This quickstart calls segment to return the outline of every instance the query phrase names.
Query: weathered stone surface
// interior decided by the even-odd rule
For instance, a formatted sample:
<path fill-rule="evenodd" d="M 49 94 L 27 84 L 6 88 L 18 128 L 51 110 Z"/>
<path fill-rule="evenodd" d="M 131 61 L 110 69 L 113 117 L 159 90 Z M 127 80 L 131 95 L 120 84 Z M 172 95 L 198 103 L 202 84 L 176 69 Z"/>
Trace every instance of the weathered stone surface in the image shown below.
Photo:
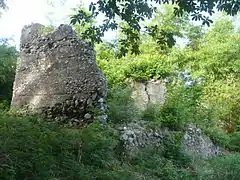
<path fill-rule="evenodd" d="M 123 143 L 126 150 L 126 154 L 130 157 L 135 157 L 139 149 L 147 147 L 150 147 L 155 146 L 153 147 L 161 146 L 164 136 L 166 132 L 164 131 L 155 131 L 151 129 L 148 129 L 146 128 L 147 122 L 140 122 L 142 123 L 138 122 L 126 124 L 126 126 L 122 127 L 119 128 L 120 135 L 120 139 Z"/>
<path fill-rule="evenodd" d="M 189 125 L 184 135 L 182 142 L 182 147 L 183 151 L 191 155 L 198 155 L 205 158 L 217 156 L 222 154 L 223 152 L 220 148 L 220 147 L 214 144 L 210 139 L 210 138 L 205 135 L 200 128 L 198 128 L 194 125 Z"/>
<path fill-rule="evenodd" d="M 133 92 L 132 93 L 132 97 L 135 101 L 136 102 L 136 106 L 141 109 L 145 109 L 149 104 L 154 104 L 163 105 L 165 101 L 166 95 L 166 88 L 164 82 L 160 80 L 149 80 L 151 81 L 143 82 L 133 82 L 132 85 Z"/>
<path fill-rule="evenodd" d="M 138 151 L 142 148 L 162 148 L 164 141 L 166 141 L 168 136 L 172 136 L 180 131 L 171 131 L 167 128 L 163 128 L 156 130 L 151 129 L 147 128 L 148 122 L 140 121 L 139 122 L 129 123 L 124 126 L 119 128 L 119 135 L 120 139 L 123 143 L 127 155 L 131 158 L 137 155 Z M 213 143 L 202 131 L 202 130 L 198 128 L 194 125 L 189 125 L 185 132 L 181 142 L 182 146 L 182 151 L 190 155 L 197 155 L 201 157 L 206 158 L 216 156 L 223 154 L 223 152 L 221 148 Z"/>
<path fill-rule="evenodd" d="M 40 32 L 44 26 L 37 24 L 32 24 L 23 28 L 21 37 L 20 50 L 20 58 L 17 63 L 16 75 L 14 85 L 12 101 L 12 108 L 19 108 L 26 105 L 28 109 L 34 112 L 44 109 L 48 116 L 54 118 L 59 116 L 68 118 L 83 119 L 88 112 L 91 116 L 93 114 L 92 109 L 97 108 L 106 110 L 106 105 L 105 100 L 107 91 L 105 78 L 103 76 L 96 63 L 95 52 L 89 45 L 89 44 L 78 38 L 70 26 L 66 25 L 61 25 L 56 29 L 54 31 L 44 35 Z"/>

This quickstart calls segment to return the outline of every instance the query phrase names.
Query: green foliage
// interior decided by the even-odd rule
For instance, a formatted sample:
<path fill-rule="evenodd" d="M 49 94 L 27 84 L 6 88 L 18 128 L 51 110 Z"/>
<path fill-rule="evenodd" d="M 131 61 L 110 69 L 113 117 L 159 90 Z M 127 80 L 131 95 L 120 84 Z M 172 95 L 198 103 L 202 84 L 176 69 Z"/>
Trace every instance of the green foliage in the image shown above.
<path fill-rule="evenodd" d="M 236 32 L 232 23 L 229 19 L 223 18 L 215 23 L 212 28 L 205 34 L 199 43 L 198 48 L 194 51 L 190 48 L 186 48 L 174 61 L 179 65 L 178 68 L 186 70 L 190 72 L 194 78 L 199 78 L 203 88 L 203 91 L 201 101 L 208 109 L 212 109 L 214 112 L 214 116 L 212 120 L 217 121 L 221 121 L 221 126 L 224 131 L 231 133 L 238 130 L 240 120 L 238 115 L 239 113 L 239 97 L 240 93 L 239 88 L 240 84 L 239 67 L 239 56 L 240 52 L 238 47 L 240 42 L 239 39 L 239 32 Z"/>
<path fill-rule="evenodd" d="M 204 35 L 203 28 L 202 26 L 197 26 L 192 25 L 188 26 L 186 30 L 185 35 L 188 38 L 189 42 L 187 43 L 187 47 L 193 50 L 198 50 L 200 45 L 201 45 L 202 42 L 201 42 Z"/>
<path fill-rule="evenodd" d="M 199 164 L 193 164 L 192 159 L 181 152 L 181 144 L 182 132 L 169 132 L 164 138 L 162 145 L 155 148 L 149 147 L 140 151 L 139 154 L 132 159 L 119 157 L 119 153 L 123 153 L 123 150 L 114 130 L 109 126 L 105 126 L 95 123 L 84 129 L 63 129 L 51 124 L 47 123 L 36 117 L 27 116 L 22 118 L 1 114 L 0 119 L 0 157 L 1 161 L 0 168 L 0 178 L 3 180 L 38 179 L 95 179 L 108 180 L 147 179 L 195 179 L 199 178 L 208 179 L 221 179 L 219 173 L 221 173 L 222 179 L 236 179 L 239 175 L 239 155 L 231 155 L 220 158 L 215 158 L 209 161 L 205 161 L 205 166 L 209 168 L 200 171 L 193 168 Z"/>
<path fill-rule="evenodd" d="M 69 171 L 70 165 L 73 169 L 73 153 L 68 153 L 69 150 L 74 148 L 73 140 L 75 135 L 73 133 L 72 137 L 67 134 L 63 134 L 59 132 L 57 128 L 41 124 L 35 124 L 30 121 L 32 117 L 28 117 L 17 119 L 10 117 L 5 116 L 1 118 L 1 157 L 3 160 L 1 166 L 1 179 L 23 179 L 28 178 L 32 179 L 36 178 L 41 179 L 46 177 L 50 178 L 59 177 L 61 173 L 61 168 L 67 168 L 65 172 Z"/>
<path fill-rule="evenodd" d="M 190 161 L 190 157 L 189 157 L 182 152 L 181 153 L 182 141 L 183 133 L 180 131 L 176 132 L 172 131 L 174 132 L 170 132 L 164 137 L 163 146 L 164 146 L 162 154 L 165 158 L 170 159 L 178 166 L 184 167 L 188 167 L 186 166 L 189 165 Z"/>
<path fill-rule="evenodd" d="M 188 170 L 179 170 L 173 163 L 173 162 L 166 159 L 162 157 L 155 152 L 151 152 L 151 151 L 146 154 L 141 154 L 139 155 L 139 159 L 135 160 L 136 167 L 138 171 L 143 172 L 148 178 L 156 180 L 159 179 L 167 180 L 186 179 L 190 179 L 191 175 L 186 171 Z"/>
<path fill-rule="evenodd" d="M 231 133 L 229 145 L 229 149 L 233 151 L 240 152 L 240 144 L 239 146 L 240 138 L 240 132 L 238 131 L 236 132 L 232 134 Z"/>
<path fill-rule="evenodd" d="M 110 44 L 102 44 L 96 47 L 97 53 L 97 60 L 98 64 L 107 80 L 108 86 L 110 88 L 114 86 L 122 86 L 126 85 L 126 79 L 125 72 L 128 67 L 128 65 L 129 61 L 124 61 L 121 59 L 116 59 L 114 55 L 114 52 Z"/>
<path fill-rule="evenodd" d="M 7 100 L 1 100 L 0 103 L 0 111 L 8 110 L 9 106 L 9 101 Z"/>
<path fill-rule="evenodd" d="M 178 85 L 177 84 L 170 86 L 169 84 L 168 89 L 168 96 L 166 101 L 162 107 L 154 105 L 154 104 L 149 106 L 143 113 L 143 119 L 152 122 L 156 122 L 163 127 L 168 127 L 173 130 L 179 130 L 183 129 L 186 124 L 193 123 L 203 123 L 203 117 L 208 118 L 208 115 L 205 114 L 206 112 L 201 113 L 200 111 L 202 107 L 199 103 L 198 99 L 201 93 L 201 86 L 198 85 L 190 87 L 187 87 L 183 85 Z"/>
<path fill-rule="evenodd" d="M 146 108 L 142 113 L 142 119 L 145 121 L 152 122 L 156 122 L 158 119 L 160 115 L 159 111 L 160 107 L 155 104 L 149 104 Z"/>
<path fill-rule="evenodd" d="M 240 95 L 239 86 L 240 79 L 239 74 L 239 32 L 235 31 L 231 21 L 224 19 L 216 22 L 208 32 L 204 33 L 201 26 L 194 26 L 189 23 L 188 15 L 183 14 L 182 18 L 176 18 L 174 13 L 181 13 L 185 10 L 193 14 L 197 11 L 194 4 L 187 6 L 184 2 L 174 9 L 168 6 L 160 10 L 155 14 L 145 1 L 124 1 L 121 5 L 118 1 L 98 1 L 96 3 L 100 9 L 95 8 L 95 4 L 91 5 L 90 12 L 80 10 L 72 20 L 73 25 L 78 22 L 82 26 L 75 26 L 77 32 L 92 43 L 101 41 L 102 33 L 110 28 L 116 29 L 118 23 L 114 18 L 120 17 L 122 34 L 117 42 L 100 44 L 97 48 L 97 61 L 107 79 L 109 90 L 108 94 L 109 116 L 110 123 L 103 125 L 96 122 L 83 129 L 73 129 L 61 128 L 38 117 L 28 116 L 18 117 L 6 112 L 10 99 L 17 53 L 15 49 L 4 44 L 0 46 L 0 179 L 6 180 L 35 179 L 97 179 L 102 180 L 157 179 L 239 179 L 240 165 L 240 159 L 239 154 L 232 154 L 207 160 L 186 156 L 181 150 L 181 142 L 185 125 L 191 123 L 196 123 L 215 142 L 231 152 L 240 152 L 240 138 L 239 99 Z M 161 146 L 141 149 L 135 158 L 123 157 L 124 149 L 115 128 L 120 124 L 140 120 L 145 120 L 151 129 L 164 128 L 169 130 L 162 140 Z M 151 105 L 143 112 L 136 108 L 131 97 L 131 90 L 128 86 L 131 81 L 144 81 L 152 79 L 168 79 L 167 100 L 163 106 Z M 173 48 L 175 37 L 187 37 L 189 42 L 184 50 Z M 105 25 L 98 27 L 93 19 L 98 11 L 107 14 Z M 157 16 L 147 26 L 145 35 L 140 33 L 140 23 L 146 16 L 150 18 L 153 14 Z M 216 1 L 208 1 L 206 5 L 199 7 L 211 11 L 213 7 L 211 3 Z M 129 48 L 135 53 L 142 52 L 138 56 L 126 52 Z M 195 13 L 194 19 L 201 19 L 201 15 Z M 125 57 L 120 58 L 121 51 L 125 53 Z M 212 22 L 204 16 L 206 23 Z M 51 28 L 42 33 L 48 33 Z M 221 3 L 217 8 L 221 10 Z M 117 8 L 121 6 L 122 12 Z M 233 9 L 233 13 L 239 9 Z M 154 41 L 160 41 L 156 45 Z M 224 8 L 232 4 L 227 4 Z M 163 1 L 154 1 L 158 3 Z"/>
<path fill-rule="evenodd" d="M 82 12 L 81 13 L 81 15 L 76 18 L 71 20 L 71 23 L 75 25 L 73 26 L 78 35 L 83 39 L 87 41 L 93 45 L 97 41 L 101 42 L 97 39 L 97 32 L 94 32 L 94 30 L 90 28 L 92 27 L 90 26 L 94 26 L 96 23 L 95 19 L 92 18 L 91 13 L 84 8 L 78 11 L 75 7 L 73 10 L 73 12 L 74 14 Z M 89 33 L 90 35 L 92 33 L 96 33 L 92 35 L 91 38 L 88 37 Z M 79 19 L 82 19 L 82 21 L 79 21 Z M 75 23 L 77 23 L 78 21 L 79 25 Z M 76 15 L 72 15 L 70 16 L 74 16 Z M 91 31 L 89 30 L 91 29 Z"/>
<path fill-rule="evenodd" d="M 187 167 L 191 165 L 191 163 L 190 158 L 183 154 L 180 149 L 180 144 L 182 135 L 177 133 L 168 133 L 164 139 L 163 143 L 160 147 L 154 148 L 149 147 L 149 148 L 144 149 L 141 151 L 139 153 L 136 157 L 131 160 L 131 165 L 139 171 L 146 175 L 151 179 L 167 179 L 165 180 L 171 179 L 175 180 L 176 179 L 191 179 L 195 177 L 189 172 L 188 173 Z"/>
<path fill-rule="evenodd" d="M 72 179 L 89 179 L 101 177 L 109 171 L 110 172 L 118 168 L 118 162 L 114 150 L 119 143 L 116 137 L 111 129 L 107 127 L 103 127 L 96 123 L 91 125 L 86 129 L 82 130 L 66 129 L 62 129 L 54 125 L 45 123 L 36 117 L 28 117 L 18 118 L 5 115 L 1 115 L 0 120 L 0 153 L 1 151 L 0 179 L 4 180 L 19 179 Z M 120 173 L 116 171 L 115 176 Z"/>
<path fill-rule="evenodd" d="M 0 118 L 0 150 L 1 154 L 0 177 L 3 180 L 34 179 L 103 179 L 107 179 L 111 180 L 116 179 L 122 180 L 126 179 L 137 179 L 140 177 L 153 179 L 164 178 L 176 179 L 180 177 L 184 178 L 190 176 L 186 169 L 179 169 L 186 167 L 189 162 L 187 159 L 182 162 L 180 160 L 181 154 L 179 146 L 179 135 L 173 134 L 166 137 L 167 140 L 162 148 L 157 149 L 146 152 L 142 151 L 138 157 L 134 160 L 119 158 L 118 154 L 120 143 L 112 128 L 95 123 L 84 129 L 62 129 L 52 124 L 46 123 L 37 117 L 24 117 L 22 118 L 4 115 L 2 114 Z"/>
<path fill-rule="evenodd" d="M 156 59 L 152 58 L 153 59 L 144 58 L 140 56 L 138 61 L 134 61 L 129 64 L 128 67 L 125 72 L 125 76 L 128 78 L 131 78 L 138 81 L 142 81 L 152 79 L 157 79 L 164 78 L 168 76 L 169 76 L 170 72 L 167 65 L 166 59 L 163 58 L 165 57 L 157 57 L 160 59 Z"/>
<path fill-rule="evenodd" d="M 138 1 L 127 0 L 123 2 L 121 0 L 107 1 L 103 0 L 99 0 L 96 2 L 92 2 L 89 6 L 90 15 L 85 10 L 81 9 L 76 12 L 76 14 L 71 17 L 71 22 L 74 26 L 77 22 L 78 23 L 83 26 L 87 23 L 101 14 L 105 15 L 105 19 L 103 21 L 100 25 L 92 25 L 87 28 L 82 34 L 91 40 L 91 42 L 102 42 L 102 38 L 105 32 L 109 30 L 115 30 L 119 27 L 126 37 L 120 41 L 122 55 L 126 55 L 129 50 L 136 54 L 140 53 L 139 49 L 140 39 L 140 32 L 142 28 L 141 23 L 148 19 L 151 19 L 156 14 L 156 10 L 159 8 L 160 4 L 175 4 L 174 13 L 175 15 L 182 16 L 186 12 L 190 14 L 195 21 L 200 20 L 205 24 L 210 25 L 213 21 L 207 16 L 202 14 L 202 12 L 208 12 L 209 16 L 214 13 L 213 9 L 215 8 L 220 11 L 224 11 L 231 15 L 236 15 L 239 11 L 239 5 L 237 1 L 233 1 L 230 3 L 227 1 L 222 1 L 218 0 L 210 1 L 195 0 L 190 2 L 188 1 L 176 1 L 154 0 L 136 0 Z M 167 31 L 156 31 L 157 27 L 153 26 L 149 26 L 144 28 L 148 30 L 150 36 L 158 38 L 156 38 L 159 44 L 167 44 L 171 47 L 174 42 L 172 34 Z M 128 26 L 121 26 L 121 24 L 125 24 Z M 116 21 L 120 18 L 120 22 Z"/>
<path fill-rule="evenodd" d="M 7 46 L 9 45 L 5 42 L 2 42 L 4 43 L 0 45 L 0 102 L 1 104 L 6 103 L 6 101 L 10 102 L 12 95 L 12 90 L 14 79 L 15 73 L 15 69 L 17 57 L 17 52 L 15 48 L 13 47 Z"/>
<path fill-rule="evenodd" d="M 131 97 L 131 88 L 127 88 L 115 87 L 116 88 L 112 88 L 109 92 L 108 98 L 109 112 L 109 118 L 111 122 L 116 124 L 120 124 L 124 122 L 130 122 L 136 120 L 137 120 L 140 118 L 140 114 L 138 109 L 135 107 L 133 99 Z"/>
<path fill-rule="evenodd" d="M 188 93 L 187 92 L 186 93 L 187 89 L 183 87 L 181 88 L 174 88 L 173 93 L 173 94 L 169 96 L 166 103 L 160 110 L 160 115 L 159 120 L 162 124 L 163 126 L 167 126 L 172 128 L 175 129 L 183 128 L 184 125 L 193 121 L 193 111 L 194 113 L 196 107 L 193 103 L 191 98 L 187 97 Z"/>
<path fill-rule="evenodd" d="M 119 143 L 112 130 L 105 127 L 102 127 L 98 124 L 91 124 L 88 128 L 83 130 L 82 135 L 82 155 L 81 160 L 85 165 L 94 166 L 101 168 L 109 168 L 113 166 L 117 165 L 118 162 L 116 160 L 114 156 L 114 150 L 117 146 Z"/>
<path fill-rule="evenodd" d="M 207 171 L 200 172 L 201 176 L 200 174 L 201 179 L 216 180 L 214 179 L 223 180 L 227 180 L 225 179 L 234 180 L 238 180 L 240 175 L 240 155 L 238 154 L 233 154 L 231 155 L 220 157 L 215 158 L 209 162 L 208 166 L 209 170 Z"/>
<path fill-rule="evenodd" d="M 116 53 L 111 45 L 112 44 L 103 44 L 98 46 L 97 47 L 97 60 L 98 64 L 106 78 L 110 88 L 116 86 L 125 86 L 130 83 L 131 80 L 141 81 L 145 81 L 153 78 L 158 79 L 162 79 L 168 76 L 172 73 L 171 63 L 168 60 L 166 56 L 162 55 L 156 51 L 147 51 L 147 49 L 144 45 L 141 48 L 146 52 L 137 56 L 129 55 L 125 57 L 120 59 L 116 57 Z"/>
<path fill-rule="evenodd" d="M 231 139 L 229 135 L 224 132 L 220 129 L 216 127 L 212 126 L 212 127 L 207 128 L 206 127 L 205 132 L 212 141 L 217 144 L 221 146 L 221 147 L 228 148 L 230 147 L 232 143 L 230 141 Z"/>

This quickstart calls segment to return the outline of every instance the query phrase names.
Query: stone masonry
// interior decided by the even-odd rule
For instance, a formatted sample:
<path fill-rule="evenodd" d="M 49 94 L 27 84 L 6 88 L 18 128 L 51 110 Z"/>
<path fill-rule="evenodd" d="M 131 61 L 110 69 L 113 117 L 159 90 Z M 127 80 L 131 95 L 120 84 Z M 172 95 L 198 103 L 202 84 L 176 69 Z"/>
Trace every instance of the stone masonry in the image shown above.
<path fill-rule="evenodd" d="M 144 82 L 136 82 L 136 81 L 132 83 L 132 87 L 133 91 L 132 93 L 132 97 L 135 101 L 137 107 L 141 109 L 145 109 L 148 105 L 152 104 L 163 105 L 165 101 L 166 97 L 166 94 L 167 90 L 165 84 L 162 80 L 156 80 L 152 79 L 152 80 Z"/>
<path fill-rule="evenodd" d="M 18 59 L 11 106 L 15 109 L 27 109 L 32 112 L 39 112 L 44 113 L 47 117 L 56 119 L 60 121 L 69 121 L 72 119 L 73 123 L 78 124 L 84 121 L 91 121 L 98 116 L 106 120 L 105 112 L 107 108 L 105 99 L 107 90 L 105 78 L 103 76 L 96 63 L 95 51 L 90 47 L 88 43 L 78 38 L 76 34 L 69 25 L 61 25 L 56 29 L 46 34 L 43 34 L 44 26 L 40 24 L 32 24 L 23 28 L 20 43 L 20 58 Z"/>

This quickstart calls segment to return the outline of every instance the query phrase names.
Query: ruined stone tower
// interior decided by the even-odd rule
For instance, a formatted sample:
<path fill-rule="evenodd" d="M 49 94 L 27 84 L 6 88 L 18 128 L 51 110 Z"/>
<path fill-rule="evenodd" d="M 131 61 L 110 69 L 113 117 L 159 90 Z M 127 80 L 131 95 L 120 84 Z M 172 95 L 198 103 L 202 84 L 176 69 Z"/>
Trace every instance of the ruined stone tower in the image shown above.
<path fill-rule="evenodd" d="M 106 87 L 106 82 L 96 63 L 95 51 L 89 46 L 89 44 L 78 38 L 70 26 L 66 25 L 61 25 L 56 29 L 48 33 L 43 33 L 44 26 L 37 24 L 32 24 L 23 28 L 20 43 L 20 58 L 18 59 L 11 107 L 18 109 L 26 108 L 30 111 L 35 112 L 44 112 L 49 117 L 53 118 L 62 117 L 58 119 L 73 119 L 81 121 L 85 121 L 93 119 L 95 110 L 104 112 L 106 109 L 105 101 L 107 88 Z"/>

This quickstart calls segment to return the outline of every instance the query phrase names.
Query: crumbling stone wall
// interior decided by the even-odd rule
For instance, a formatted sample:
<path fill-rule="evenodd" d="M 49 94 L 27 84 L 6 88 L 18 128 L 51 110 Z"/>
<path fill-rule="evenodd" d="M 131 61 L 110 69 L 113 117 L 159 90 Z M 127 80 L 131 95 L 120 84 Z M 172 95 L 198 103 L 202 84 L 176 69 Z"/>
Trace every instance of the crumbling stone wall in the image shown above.
<path fill-rule="evenodd" d="M 155 127 L 155 130 L 147 128 L 147 124 L 150 122 L 138 121 L 139 122 L 134 122 L 126 124 L 125 126 L 121 126 L 118 130 L 120 139 L 122 142 L 126 151 L 126 155 L 130 157 L 135 157 L 140 149 L 148 147 L 155 148 L 161 148 L 167 136 L 180 131 L 170 131 L 167 127 L 159 129 Z M 201 157 L 206 158 L 222 155 L 224 152 L 222 148 L 212 142 L 211 139 L 204 134 L 201 129 L 196 127 L 196 125 L 190 124 L 186 127 L 183 136 L 181 140 L 181 150 L 185 153 L 191 155 L 196 155 Z"/>
<path fill-rule="evenodd" d="M 50 118 L 55 118 L 60 121 L 68 121 L 72 120 L 72 123 L 78 124 L 84 121 L 92 121 L 97 110 L 99 115 L 105 120 L 106 120 L 104 113 L 107 107 L 105 101 L 107 89 L 105 79 L 103 76 L 96 63 L 95 51 L 85 42 L 76 36 L 76 34 L 69 25 L 61 25 L 53 31 L 48 33 L 42 33 L 44 26 L 40 24 L 32 24 L 23 28 L 20 43 L 20 57 L 17 63 L 16 75 L 14 84 L 12 102 L 11 106 L 14 108 L 20 109 L 24 107 L 33 112 L 39 112 L 44 113 Z"/>
<path fill-rule="evenodd" d="M 154 104 L 163 105 L 165 101 L 167 89 L 166 90 L 165 83 L 161 80 L 156 80 L 152 79 L 152 80 L 144 82 L 136 82 L 136 81 L 132 83 L 132 90 L 133 88 L 132 96 L 135 101 L 137 107 L 141 109 L 145 109 L 149 104 Z"/>
<path fill-rule="evenodd" d="M 200 128 L 193 124 L 189 124 L 182 140 L 182 147 L 183 151 L 191 155 L 193 154 L 198 155 L 204 158 L 217 156 L 223 154 L 223 152 L 220 147 L 212 142 L 210 138 L 205 135 Z"/>
<path fill-rule="evenodd" d="M 149 122 L 139 121 L 138 122 L 134 122 L 126 124 L 125 126 L 121 127 L 118 128 L 119 132 L 119 137 L 123 144 L 126 151 L 126 155 L 130 157 L 135 157 L 137 154 L 139 149 L 149 147 L 154 148 L 152 147 L 157 147 L 162 146 L 163 141 L 165 135 L 167 131 L 158 131 L 146 128 L 148 123 Z"/>

